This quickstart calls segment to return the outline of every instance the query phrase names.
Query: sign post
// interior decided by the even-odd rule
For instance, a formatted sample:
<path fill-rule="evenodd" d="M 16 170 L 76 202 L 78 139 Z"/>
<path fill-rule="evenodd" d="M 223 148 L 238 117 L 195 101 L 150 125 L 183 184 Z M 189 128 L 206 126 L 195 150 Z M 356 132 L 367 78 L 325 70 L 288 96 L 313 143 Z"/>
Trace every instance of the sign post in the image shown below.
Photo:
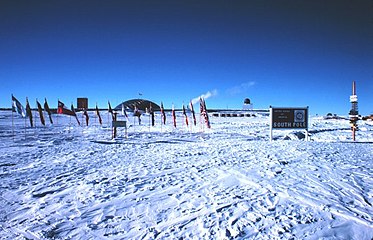
<path fill-rule="evenodd" d="M 116 118 L 117 120 L 116 116 L 117 118 L 117 113 L 114 113 L 114 120 L 112 122 L 112 139 L 116 138 L 117 136 L 117 128 L 120 127 L 124 127 L 125 129 L 125 136 L 127 139 L 127 126 L 126 121 L 117 121 Z"/>
<path fill-rule="evenodd" d="M 270 139 L 272 142 L 273 138 L 273 129 L 305 129 L 306 133 L 306 139 L 308 142 L 308 105 L 307 107 L 299 108 L 287 108 L 281 107 L 277 108 L 270 106 Z"/>

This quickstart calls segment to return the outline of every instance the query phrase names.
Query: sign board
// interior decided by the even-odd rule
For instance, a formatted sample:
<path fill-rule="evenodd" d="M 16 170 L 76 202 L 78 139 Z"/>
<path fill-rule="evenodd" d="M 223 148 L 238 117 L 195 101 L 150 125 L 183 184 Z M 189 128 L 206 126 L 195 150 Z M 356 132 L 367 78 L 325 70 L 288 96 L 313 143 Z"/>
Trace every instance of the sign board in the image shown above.
<path fill-rule="evenodd" d="M 113 128 L 118 127 L 126 127 L 126 121 L 112 121 L 112 127 L 115 127 Z"/>
<path fill-rule="evenodd" d="M 272 139 L 272 130 L 275 129 L 304 129 L 308 132 L 308 107 L 294 108 L 287 108 L 281 107 L 277 108 L 273 107 L 270 107 L 270 121 L 271 141 Z"/>
<path fill-rule="evenodd" d="M 308 108 L 271 108 L 271 127 L 274 129 L 307 129 L 308 127 Z"/>
<path fill-rule="evenodd" d="M 88 98 L 77 98 L 77 109 L 88 109 Z"/>

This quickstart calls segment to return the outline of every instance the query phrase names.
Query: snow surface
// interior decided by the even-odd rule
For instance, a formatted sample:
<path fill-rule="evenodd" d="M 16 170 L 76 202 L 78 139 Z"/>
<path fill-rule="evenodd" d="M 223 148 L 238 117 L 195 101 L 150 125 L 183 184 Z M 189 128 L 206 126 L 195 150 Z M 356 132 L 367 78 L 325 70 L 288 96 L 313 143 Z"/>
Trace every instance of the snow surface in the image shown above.
<path fill-rule="evenodd" d="M 269 116 L 234 118 L 211 117 L 212 129 L 206 129 L 203 124 L 187 128 L 179 112 L 177 129 L 173 128 L 170 115 L 167 126 L 161 125 L 158 114 L 155 127 L 149 126 L 149 116 L 143 116 L 141 127 L 131 116 L 127 139 L 122 128 L 117 139 L 112 140 L 107 114 L 102 112 L 104 125 L 100 127 L 94 113 L 90 112 L 90 126 L 77 127 L 75 120 L 67 116 L 54 116 L 55 124 L 30 128 L 26 120 L 15 115 L 12 123 L 12 113 L 3 111 L 0 115 L 0 239 L 123 239 L 233 239 L 373 239 L 373 182 L 372 178 L 373 160 L 373 122 L 359 122 L 358 143 L 352 143 L 348 120 L 328 120 L 312 117 L 310 121 L 310 141 L 305 141 L 305 134 L 301 131 L 274 131 L 275 141 L 269 142 Z"/>

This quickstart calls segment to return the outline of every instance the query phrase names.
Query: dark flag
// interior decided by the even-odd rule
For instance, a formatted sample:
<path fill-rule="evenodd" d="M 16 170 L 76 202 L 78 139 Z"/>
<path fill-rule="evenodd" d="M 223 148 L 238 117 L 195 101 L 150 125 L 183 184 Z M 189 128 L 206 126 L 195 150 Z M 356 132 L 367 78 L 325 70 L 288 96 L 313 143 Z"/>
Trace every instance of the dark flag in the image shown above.
<path fill-rule="evenodd" d="M 114 114 L 113 110 L 109 101 L 108 102 L 108 112 L 111 113 L 112 117 L 113 122 L 114 120 Z"/>
<path fill-rule="evenodd" d="M 48 113 L 51 124 L 53 124 L 52 115 L 51 111 L 48 105 L 46 98 L 45 97 L 44 110 Z"/>
<path fill-rule="evenodd" d="M 75 110 L 73 106 L 73 104 L 71 104 L 71 110 L 73 113 L 73 117 L 74 115 L 76 119 L 79 126 L 80 126 L 80 122 L 76 114 Z"/>
<path fill-rule="evenodd" d="M 200 114 L 203 115 L 204 114 L 203 101 L 203 100 L 200 96 Z"/>
<path fill-rule="evenodd" d="M 152 127 L 153 126 L 155 125 L 155 116 L 154 112 L 152 108 L 152 105 L 150 104 L 149 112 L 151 116 Z"/>
<path fill-rule="evenodd" d="M 62 102 L 58 100 L 58 106 L 57 113 L 60 114 L 65 114 L 71 116 L 76 116 L 75 112 L 74 112 L 71 110 L 67 108 L 66 107 Z"/>
<path fill-rule="evenodd" d="M 194 123 L 195 127 L 196 125 L 196 118 L 194 109 L 192 101 L 190 101 L 190 108 L 191 110 Z"/>
<path fill-rule="evenodd" d="M 122 112 L 120 113 L 128 119 L 128 116 L 125 110 L 124 104 L 122 102 L 122 111 L 121 109 Z"/>
<path fill-rule="evenodd" d="M 98 117 L 100 125 L 102 125 L 102 118 L 101 118 L 97 104 L 96 102 L 96 114 Z"/>
<path fill-rule="evenodd" d="M 172 114 L 174 127 L 176 128 L 176 115 L 174 107 L 174 105 L 172 105 Z"/>
<path fill-rule="evenodd" d="M 210 123 L 208 114 L 205 101 L 204 102 L 205 116 L 205 120 L 208 128 L 211 128 L 211 124 Z"/>
<path fill-rule="evenodd" d="M 166 123 L 166 117 L 163 105 L 162 101 L 161 103 L 161 107 L 160 108 L 163 122 L 164 126 Z"/>
<path fill-rule="evenodd" d="M 187 126 L 189 125 L 188 122 L 188 118 L 186 112 L 186 110 L 184 105 L 184 103 L 182 107 L 183 111 L 183 115 L 185 116 L 185 122 Z"/>
<path fill-rule="evenodd" d="M 84 111 L 83 115 L 85 116 L 86 122 L 86 126 L 88 126 L 89 122 L 89 117 L 88 113 L 86 109 L 84 109 Z"/>
<path fill-rule="evenodd" d="M 31 127 L 33 127 L 33 122 L 32 113 L 29 103 L 27 96 L 26 98 L 26 116 L 30 117 L 29 118 Z"/>
<path fill-rule="evenodd" d="M 40 120 L 43 126 L 44 125 L 45 127 L 45 121 L 43 113 L 43 110 L 41 105 L 38 101 L 37 99 L 36 101 L 37 105 L 40 118 Z"/>
<path fill-rule="evenodd" d="M 12 108 L 13 112 L 15 112 L 19 113 L 22 117 L 26 117 L 26 113 L 25 109 L 21 103 L 20 103 L 18 99 L 16 99 L 12 94 Z"/>

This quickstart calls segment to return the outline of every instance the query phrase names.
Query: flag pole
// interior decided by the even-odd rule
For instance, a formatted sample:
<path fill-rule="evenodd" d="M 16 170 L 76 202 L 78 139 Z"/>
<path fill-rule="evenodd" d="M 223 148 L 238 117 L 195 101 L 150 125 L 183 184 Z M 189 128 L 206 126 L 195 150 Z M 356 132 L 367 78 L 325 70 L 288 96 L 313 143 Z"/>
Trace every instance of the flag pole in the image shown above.
<path fill-rule="evenodd" d="M 13 103 L 13 99 L 12 101 L 12 111 L 11 109 L 12 113 L 12 130 L 13 142 L 14 140 L 14 118 L 13 120 L 14 117 L 13 106 L 14 108 Z"/>
<path fill-rule="evenodd" d="M 133 132 L 135 133 L 135 118 L 136 116 L 134 114 L 133 119 L 133 129 L 134 131 Z"/>
<path fill-rule="evenodd" d="M 148 110 L 149 114 L 149 133 L 150 131 L 150 120 L 151 122 L 150 116 L 151 118 L 150 113 L 150 109 Z"/>
<path fill-rule="evenodd" d="M 25 141 L 26 139 L 26 118 L 28 117 L 23 118 L 25 119 L 24 123 L 24 127 L 25 131 L 24 130 L 25 137 Z"/>
<path fill-rule="evenodd" d="M 37 126 L 37 122 L 36 118 L 37 118 L 36 112 L 34 112 L 34 116 L 35 122 L 34 120 L 35 124 L 35 129 Z"/>
<path fill-rule="evenodd" d="M 56 125 L 58 125 L 59 121 L 58 122 L 59 118 L 58 109 L 57 111 L 57 115 L 56 116 L 57 120 Z"/>

